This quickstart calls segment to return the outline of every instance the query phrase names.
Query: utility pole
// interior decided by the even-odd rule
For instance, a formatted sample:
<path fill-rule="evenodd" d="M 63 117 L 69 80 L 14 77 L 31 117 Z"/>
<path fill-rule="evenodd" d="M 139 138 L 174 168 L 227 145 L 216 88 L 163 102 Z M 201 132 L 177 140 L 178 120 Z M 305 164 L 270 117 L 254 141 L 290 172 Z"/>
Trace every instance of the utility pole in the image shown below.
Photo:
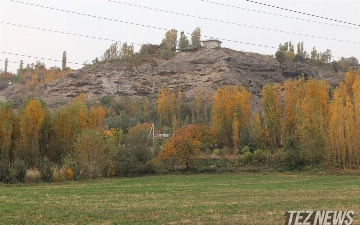
<path fill-rule="evenodd" d="M 154 145 L 155 131 L 155 126 L 153 122 L 152 125 L 152 129 L 153 133 L 152 131 L 153 136 L 152 134 L 153 142 L 153 152 L 154 150 Z"/>
<path fill-rule="evenodd" d="M 152 126 L 151 126 L 147 141 L 146 146 L 147 146 L 150 135 L 152 135 L 152 151 L 154 151 L 154 143 L 155 133 L 154 135 L 155 131 L 154 123 L 152 123 Z"/>

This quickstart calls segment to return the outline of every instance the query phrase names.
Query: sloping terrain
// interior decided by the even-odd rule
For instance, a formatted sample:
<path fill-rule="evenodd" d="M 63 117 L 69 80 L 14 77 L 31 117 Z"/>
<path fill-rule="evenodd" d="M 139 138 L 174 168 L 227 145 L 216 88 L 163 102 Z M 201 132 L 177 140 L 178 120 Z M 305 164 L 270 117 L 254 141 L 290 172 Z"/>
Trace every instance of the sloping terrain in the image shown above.
<path fill-rule="evenodd" d="M 126 96 L 133 98 L 151 97 L 156 95 L 161 87 L 167 86 L 176 91 L 181 86 L 184 98 L 192 98 L 199 89 L 204 95 L 213 93 L 216 88 L 226 85 L 232 85 L 241 84 L 252 93 L 256 104 L 262 87 L 268 83 L 279 83 L 289 78 L 295 78 L 301 75 L 326 80 L 331 84 L 337 84 L 343 77 L 343 73 L 312 67 L 306 64 L 287 61 L 281 64 L 273 57 L 255 53 L 239 52 L 228 49 L 202 49 L 195 52 L 187 52 L 177 53 L 175 57 L 169 60 L 155 59 L 154 63 L 145 63 L 130 69 L 120 62 L 109 62 L 98 65 L 88 66 L 73 72 L 65 77 L 40 86 L 31 94 L 36 97 L 41 98 L 52 108 L 68 103 L 81 93 L 85 93 L 89 102 L 97 101 L 103 96 L 108 95 L 116 99 Z M 0 100 L 8 99 L 14 101 L 17 106 L 21 101 L 23 93 L 13 94 L 16 87 L 12 86 L 0 92 Z"/>

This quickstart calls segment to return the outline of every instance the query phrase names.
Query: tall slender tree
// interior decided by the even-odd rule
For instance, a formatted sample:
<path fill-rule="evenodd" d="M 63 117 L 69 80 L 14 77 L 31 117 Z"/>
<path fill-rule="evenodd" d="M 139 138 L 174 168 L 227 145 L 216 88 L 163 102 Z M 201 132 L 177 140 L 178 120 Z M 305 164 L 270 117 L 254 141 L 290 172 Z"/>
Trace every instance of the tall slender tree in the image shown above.
<path fill-rule="evenodd" d="M 4 70 L 5 74 L 5 76 L 8 71 L 8 58 L 6 58 L 5 61 L 5 72 Z"/>
<path fill-rule="evenodd" d="M 198 27 L 192 32 L 191 37 L 191 42 L 193 43 L 191 43 L 194 49 L 196 49 L 196 50 L 201 48 L 201 29 Z"/>
<path fill-rule="evenodd" d="M 189 41 L 184 32 L 183 30 L 180 35 L 180 37 L 178 45 L 178 49 L 181 51 L 188 48 L 189 44 Z"/>
<path fill-rule="evenodd" d="M 65 70 L 66 70 L 67 66 L 67 55 L 66 51 L 64 51 L 62 57 L 62 69 Z"/>

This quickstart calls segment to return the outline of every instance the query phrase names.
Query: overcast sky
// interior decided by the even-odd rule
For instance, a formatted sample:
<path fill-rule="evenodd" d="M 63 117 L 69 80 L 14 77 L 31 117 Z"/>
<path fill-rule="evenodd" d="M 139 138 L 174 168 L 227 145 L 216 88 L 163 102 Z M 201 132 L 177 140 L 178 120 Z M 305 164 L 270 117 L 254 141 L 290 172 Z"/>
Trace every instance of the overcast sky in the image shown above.
<path fill-rule="evenodd" d="M 201 29 L 204 40 L 210 37 L 224 39 L 222 46 L 237 50 L 274 55 L 280 42 L 291 41 L 295 44 L 303 40 L 305 49 L 308 53 L 315 45 L 317 50 L 322 52 L 329 48 L 335 57 L 347 57 L 354 56 L 360 59 L 360 26 L 351 25 L 303 15 L 252 3 L 245 0 L 208 0 L 210 1 L 240 7 L 235 8 L 199 0 L 49 0 L 18 0 L 22 2 L 34 4 L 116 20 L 112 21 L 43 8 L 8 0 L 0 0 L 0 60 L 8 58 L 10 62 L 18 62 L 22 59 L 25 64 L 34 62 L 38 59 L 6 54 L 11 53 L 61 60 L 63 50 L 68 52 L 68 61 L 79 63 L 79 65 L 69 63 L 68 66 L 78 70 L 84 61 L 91 62 L 95 57 L 99 57 L 114 41 L 88 38 L 9 25 L 3 23 L 8 23 L 102 38 L 139 44 L 148 43 L 159 44 L 164 36 L 165 30 L 175 28 L 179 33 L 183 30 L 187 33 L 191 33 L 198 25 Z M 360 24 L 360 0 L 258 0 L 256 1 L 290 9 L 344 21 L 355 24 Z M 184 16 L 117 3 L 114 1 L 185 14 L 190 16 Z M 61 62 L 42 60 L 48 68 L 55 65 L 61 67 Z M 18 63 L 9 63 L 9 70 L 15 72 L 18 67 Z M 125 22 L 135 23 L 156 28 L 151 28 L 130 24 Z M 0 69 L 4 69 L 4 61 L 0 61 Z M 265 28 L 271 30 L 257 29 L 249 26 Z M 217 22 L 212 20 L 220 20 L 232 23 Z M 135 45 L 135 50 L 139 49 L 140 45 Z M 305 20 L 317 21 L 322 23 L 310 22 Z M 195 18 L 191 16 L 201 17 L 209 19 Z M 303 35 L 309 35 L 317 37 L 308 37 Z M 250 45 L 241 42 L 255 44 Z M 303 20 L 290 18 L 295 17 Z M 290 34 L 285 32 L 299 33 Z M 277 16 L 271 14 L 284 15 Z M 323 24 L 330 23 L 335 25 Z M 278 30 L 283 32 L 271 31 Z"/>

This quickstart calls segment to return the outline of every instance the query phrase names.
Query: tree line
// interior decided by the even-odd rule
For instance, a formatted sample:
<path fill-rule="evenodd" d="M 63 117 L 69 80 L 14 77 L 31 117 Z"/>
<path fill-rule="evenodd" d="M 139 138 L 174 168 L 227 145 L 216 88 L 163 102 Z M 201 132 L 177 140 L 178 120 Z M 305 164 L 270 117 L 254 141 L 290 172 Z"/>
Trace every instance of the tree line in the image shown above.
<path fill-rule="evenodd" d="M 281 63 L 287 60 L 306 63 L 310 65 L 315 66 L 328 67 L 333 69 L 336 71 L 346 71 L 350 69 L 355 70 L 359 68 L 359 63 L 356 57 L 352 57 L 346 58 L 342 57 L 338 60 L 334 60 L 330 48 L 323 52 L 319 52 L 315 46 L 309 53 L 305 50 L 303 41 L 298 43 L 295 50 L 294 44 L 290 41 L 283 44 L 280 43 L 277 51 L 275 54 L 276 59 Z"/>
<path fill-rule="evenodd" d="M 0 70 L 0 91 L 8 87 L 12 84 L 17 84 L 17 92 L 29 93 L 34 90 L 39 85 L 48 83 L 56 79 L 62 78 L 71 72 L 71 68 L 66 66 L 66 52 L 63 52 L 63 58 L 62 69 L 58 67 L 47 68 L 43 62 L 39 61 L 35 63 L 24 65 L 23 60 L 20 60 L 18 69 L 16 74 L 7 71 L 7 58 L 5 64 L 5 70 L 3 71 Z"/>
<path fill-rule="evenodd" d="M 60 107 L 54 111 L 48 109 L 46 103 L 40 99 L 28 98 L 15 112 L 11 102 L 0 102 L 0 180 L 9 180 L 17 167 L 25 169 L 36 168 L 44 180 L 79 179 L 106 176 L 152 173 L 160 168 L 194 167 L 203 155 L 222 155 L 235 160 L 237 167 L 243 165 L 266 165 L 287 170 L 299 170 L 310 167 L 358 168 L 360 155 L 360 133 L 357 128 L 360 124 L 360 73 L 356 71 L 349 71 L 337 87 L 329 87 L 325 81 L 312 79 L 306 80 L 302 77 L 296 80 L 288 80 L 281 84 L 269 84 L 263 87 L 261 94 L 262 110 L 254 110 L 251 105 L 251 95 L 243 86 L 227 86 L 217 89 L 213 96 L 208 96 L 199 91 L 192 101 L 183 101 L 181 88 L 172 92 L 167 86 L 160 90 L 157 99 L 145 99 L 134 103 L 128 97 L 118 103 L 108 96 L 103 97 L 98 105 L 85 105 L 86 96 L 82 94 L 75 98 L 73 103 Z M 171 138 L 151 140 L 152 122 L 157 125 L 155 133 L 171 133 Z"/>

